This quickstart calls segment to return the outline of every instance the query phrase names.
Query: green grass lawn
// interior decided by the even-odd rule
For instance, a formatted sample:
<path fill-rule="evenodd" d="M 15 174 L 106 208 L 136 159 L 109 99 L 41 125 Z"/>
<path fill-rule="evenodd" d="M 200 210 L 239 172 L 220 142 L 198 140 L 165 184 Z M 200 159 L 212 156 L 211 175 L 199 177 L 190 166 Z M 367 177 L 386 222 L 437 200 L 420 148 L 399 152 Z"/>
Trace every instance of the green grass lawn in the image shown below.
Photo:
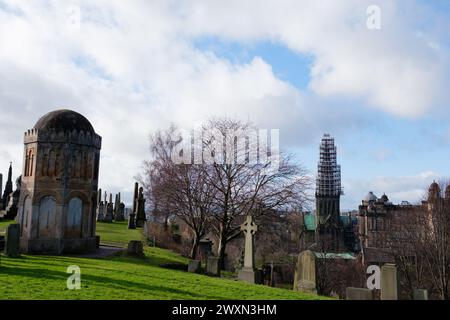
<path fill-rule="evenodd" d="M 127 228 L 127 222 L 119 222 L 109 223 L 97 222 L 96 227 L 96 234 L 100 236 L 100 240 L 101 244 L 125 247 L 129 241 L 134 240 L 143 240 L 142 232 L 141 228 L 131 230 Z"/>
<path fill-rule="evenodd" d="M 139 259 L 128 257 L 121 253 L 109 258 L 98 259 L 69 256 L 45 256 L 23 255 L 19 258 L 9 258 L 1 254 L 0 259 L 0 299 L 25 299 L 52 300 L 75 299 L 128 300 L 151 299 L 192 299 L 196 300 L 227 299 L 253 299 L 257 300 L 266 299 L 274 300 L 283 299 L 297 299 L 301 300 L 326 298 L 304 294 L 288 290 L 258 285 L 253 285 L 228 279 L 217 278 L 162 268 L 158 266 L 163 263 L 189 263 L 187 259 L 171 251 L 145 246 L 145 259 Z M 140 230 L 128 230 L 125 223 L 107 224 L 99 223 L 97 227 L 98 233 L 105 242 L 125 245 L 129 240 L 142 238 Z M 66 271 L 70 265 L 80 266 L 81 272 L 81 290 L 69 290 L 66 286 L 67 280 L 70 275 Z"/>
<path fill-rule="evenodd" d="M 186 259 L 166 250 L 155 248 L 145 248 L 146 258 L 142 260 L 121 256 L 105 259 L 92 259 L 72 257 L 57 257 L 25 255 L 16 259 L 1 257 L 0 276 L 0 299 L 104 299 L 108 300 L 143 299 L 198 299 L 202 300 L 219 299 L 317 299 L 317 296 L 303 294 L 287 290 L 217 278 L 160 268 L 158 264 L 169 262 L 187 262 Z M 69 265 L 78 265 L 81 270 L 81 290 L 67 290 L 66 285 L 68 275 L 66 271 Z"/>
<path fill-rule="evenodd" d="M 7 226 L 12 223 L 16 223 L 15 222 L 14 220 L 0 220 L 0 235 L 4 234 L 6 231 Z"/>

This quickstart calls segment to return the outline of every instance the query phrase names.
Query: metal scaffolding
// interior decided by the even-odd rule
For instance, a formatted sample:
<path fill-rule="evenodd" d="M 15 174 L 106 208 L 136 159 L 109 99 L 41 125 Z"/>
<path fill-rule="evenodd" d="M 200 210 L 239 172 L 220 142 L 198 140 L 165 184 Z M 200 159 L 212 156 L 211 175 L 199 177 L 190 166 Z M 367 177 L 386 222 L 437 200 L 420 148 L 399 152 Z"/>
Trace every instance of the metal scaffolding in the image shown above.
<path fill-rule="evenodd" d="M 321 141 L 320 148 L 320 159 L 318 163 L 318 173 L 316 181 L 316 196 L 332 196 L 330 197 L 343 195 L 343 190 L 341 186 L 341 167 L 337 163 L 337 149 L 335 145 L 334 140 L 329 134 L 325 134 Z"/>

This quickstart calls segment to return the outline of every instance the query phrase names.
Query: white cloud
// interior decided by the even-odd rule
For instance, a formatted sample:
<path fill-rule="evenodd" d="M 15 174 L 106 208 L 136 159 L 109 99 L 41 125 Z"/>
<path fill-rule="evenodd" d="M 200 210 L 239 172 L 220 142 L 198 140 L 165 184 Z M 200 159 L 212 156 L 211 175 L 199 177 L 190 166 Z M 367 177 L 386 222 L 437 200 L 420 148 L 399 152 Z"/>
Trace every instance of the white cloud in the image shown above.
<path fill-rule="evenodd" d="M 370 190 L 380 197 L 385 193 L 394 204 L 402 203 L 400 201 L 408 201 L 411 203 L 417 203 L 422 200 L 428 188 L 433 181 L 439 181 L 440 177 L 438 173 L 430 171 L 426 171 L 410 176 L 379 176 L 372 179 L 362 179 L 344 180 L 344 185 L 346 193 L 344 201 L 346 205 L 352 206 L 346 209 L 354 208 L 364 197 Z M 356 198 L 357 203 L 353 203 Z"/>
<path fill-rule="evenodd" d="M 153 1 L 72 1 L 81 8 L 80 28 L 74 27 L 69 4 L 58 1 L 39 1 L 17 2 L 9 0 L 0 3 L 0 141 L 0 170 L 5 170 L 9 161 L 21 163 L 22 134 L 44 113 L 60 107 L 72 108 L 86 115 L 104 139 L 100 180 L 104 190 L 131 192 L 133 176 L 139 172 L 141 161 L 148 156 L 148 133 L 174 120 L 182 126 L 193 126 L 196 122 L 212 115 L 224 114 L 252 120 L 267 128 L 282 128 L 287 134 L 286 142 L 307 141 L 323 126 L 351 127 L 355 115 L 338 106 L 341 102 L 336 96 L 365 102 L 375 108 L 398 115 L 416 116 L 430 110 L 442 94 L 440 85 L 448 63 L 448 48 L 439 45 L 439 34 L 416 33 L 410 23 L 409 11 L 390 0 L 378 1 L 383 11 L 383 29 L 377 33 L 369 32 L 365 27 L 367 1 L 265 1 L 263 6 L 260 1 L 201 1 L 179 2 Z M 310 54 L 314 61 L 311 71 L 310 92 L 302 92 L 276 77 L 269 64 L 257 56 L 247 63 L 234 63 L 193 47 L 193 40 L 204 35 L 247 43 L 275 41 L 298 53 Z"/>

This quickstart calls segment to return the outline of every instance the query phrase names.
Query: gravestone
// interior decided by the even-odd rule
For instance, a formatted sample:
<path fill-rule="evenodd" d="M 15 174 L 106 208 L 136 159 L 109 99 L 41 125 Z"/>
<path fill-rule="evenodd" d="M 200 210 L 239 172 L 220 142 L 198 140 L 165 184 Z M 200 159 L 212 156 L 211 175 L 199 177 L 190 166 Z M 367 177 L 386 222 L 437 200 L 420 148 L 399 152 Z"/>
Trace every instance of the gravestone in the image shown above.
<path fill-rule="evenodd" d="M 114 208 L 114 220 L 117 221 L 125 221 L 124 213 L 125 209 L 125 205 L 121 202 L 121 195 L 119 192 L 116 196 Z"/>
<path fill-rule="evenodd" d="M 8 197 L 9 199 L 6 207 L 5 210 L 6 213 L 4 217 L 6 219 L 13 220 L 16 218 L 18 211 L 18 205 L 20 196 L 21 184 L 21 176 L 19 176 L 16 181 L 16 190 L 9 195 Z"/>
<path fill-rule="evenodd" d="M 140 257 L 144 257 L 143 247 L 143 243 L 141 241 L 137 241 L 133 240 L 128 243 L 127 254 L 131 256 Z"/>
<path fill-rule="evenodd" d="M 243 231 L 245 236 L 244 259 L 244 263 L 243 268 L 239 271 L 238 276 L 238 280 L 239 280 L 254 284 L 256 282 L 254 264 L 254 235 L 258 229 L 253 221 L 253 217 L 250 215 L 248 215 L 245 222 L 241 226 L 241 231 Z"/>
<path fill-rule="evenodd" d="M 20 236 L 20 224 L 9 224 L 6 230 L 5 241 L 5 245 L 4 252 L 6 256 L 13 257 L 18 257 L 20 254 L 19 242 Z"/>
<path fill-rule="evenodd" d="M 110 199 L 108 203 L 107 202 L 106 213 L 104 220 L 104 222 L 110 223 L 113 221 L 114 217 L 114 205 L 112 201 L 112 194 L 110 194 Z"/>
<path fill-rule="evenodd" d="M 207 239 L 203 239 L 199 241 L 198 253 L 201 261 L 206 263 L 207 259 L 211 254 L 212 256 L 212 249 L 213 243 L 211 240 Z"/>
<path fill-rule="evenodd" d="M 97 204 L 96 213 L 97 221 L 103 221 L 104 217 L 104 204 L 102 200 L 102 189 L 99 189 L 97 193 Z"/>
<path fill-rule="evenodd" d="M 413 292 L 414 300 L 428 300 L 428 294 L 427 290 L 423 289 L 414 289 L 414 294 Z"/>
<path fill-rule="evenodd" d="M 104 203 L 105 202 L 101 201 L 98 206 L 97 213 L 97 221 L 101 222 L 104 221 L 104 213 L 105 209 L 104 207 Z"/>
<path fill-rule="evenodd" d="M 263 270 L 261 269 L 256 269 L 254 272 L 255 276 L 255 280 L 254 284 L 264 284 L 264 277 Z"/>
<path fill-rule="evenodd" d="M 374 300 L 373 290 L 362 288 L 347 287 L 346 290 L 346 300 Z"/>
<path fill-rule="evenodd" d="M 206 269 L 206 274 L 214 276 L 220 276 L 219 259 L 219 258 L 211 256 L 209 256 L 207 260 Z"/>
<path fill-rule="evenodd" d="M 188 272 L 193 273 L 199 273 L 201 268 L 201 262 L 198 260 L 193 260 L 189 262 L 188 268 Z"/>
<path fill-rule="evenodd" d="M 144 199 L 143 192 L 143 187 L 139 188 L 139 192 L 137 201 L 136 222 L 136 226 L 139 227 L 143 227 L 146 220 L 145 208 L 145 204 L 146 200 Z"/>
<path fill-rule="evenodd" d="M 116 218 L 116 221 L 125 221 L 125 204 L 121 202 L 119 205 L 118 214 Z"/>
<path fill-rule="evenodd" d="M 136 229 L 136 223 L 135 219 L 136 215 L 135 213 L 130 213 L 128 219 L 128 229 Z"/>
<path fill-rule="evenodd" d="M 316 285 L 316 258 L 314 252 L 307 250 L 300 253 L 298 259 L 296 271 L 296 276 L 297 286 L 294 285 L 294 288 L 298 291 L 309 293 L 317 294 Z"/>
<path fill-rule="evenodd" d="M 381 268 L 381 300 L 398 300 L 397 282 L 397 269 L 395 264 L 384 264 Z"/>

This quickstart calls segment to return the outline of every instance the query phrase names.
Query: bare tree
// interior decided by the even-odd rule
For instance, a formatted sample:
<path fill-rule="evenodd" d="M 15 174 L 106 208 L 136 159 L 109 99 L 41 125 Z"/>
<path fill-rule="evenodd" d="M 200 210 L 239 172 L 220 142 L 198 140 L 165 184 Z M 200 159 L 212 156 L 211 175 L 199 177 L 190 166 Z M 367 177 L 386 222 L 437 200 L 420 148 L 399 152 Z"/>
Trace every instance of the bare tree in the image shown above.
<path fill-rule="evenodd" d="M 450 300 L 450 200 L 448 193 L 445 198 L 430 199 L 428 204 L 429 206 L 427 212 L 422 216 L 421 225 L 423 229 L 423 255 L 432 281 L 442 300 Z"/>
<path fill-rule="evenodd" d="M 249 138 L 249 132 L 257 132 L 251 124 L 224 118 L 211 120 L 203 127 L 202 144 L 203 156 L 211 157 L 215 161 L 211 164 L 202 166 L 204 170 L 207 184 L 214 189 L 214 210 L 212 214 L 212 228 L 218 239 L 218 256 L 221 262 L 224 260 L 227 244 L 240 235 L 240 227 L 235 222 L 236 218 L 251 214 L 257 217 L 268 211 L 290 206 L 301 207 L 308 201 L 307 195 L 310 185 L 310 179 L 301 165 L 293 164 L 290 157 L 280 154 L 277 170 L 271 170 L 271 165 L 274 165 L 275 154 L 266 151 L 262 143 L 257 143 Z M 260 155 L 271 156 L 271 161 L 251 161 L 252 151 L 257 150 Z"/>
<path fill-rule="evenodd" d="M 166 229 L 169 217 L 172 215 L 176 216 L 185 223 L 193 233 L 193 242 L 190 255 L 192 259 L 196 258 L 199 241 L 207 232 L 207 222 L 208 214 L 211 209 L 212 197 L 214 190 L 208 187 L 204 179 L 204 171 L 200 169 L 198 165 L 186 164 L 182 163 L 180 164 L 172 162 L 172 153 L 176 151 L 175 147 L 182 142 L 182 138 L 174 125 L 163 131 L 159 131 L 151 136 L 151 151 L 153 156 L 153 160 L 144 163 L 147 192 L 150 196 L 157 212 L 163 212 Z"/>

